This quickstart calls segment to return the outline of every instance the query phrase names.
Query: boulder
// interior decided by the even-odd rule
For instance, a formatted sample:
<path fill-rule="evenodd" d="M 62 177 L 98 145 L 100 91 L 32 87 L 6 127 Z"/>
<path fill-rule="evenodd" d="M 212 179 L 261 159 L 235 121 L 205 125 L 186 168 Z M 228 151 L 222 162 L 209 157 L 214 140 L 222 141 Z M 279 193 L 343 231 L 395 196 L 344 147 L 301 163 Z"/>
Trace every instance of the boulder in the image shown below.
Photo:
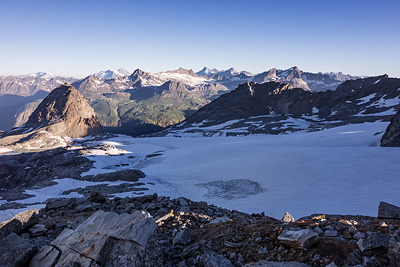
<path fill-rule="evenodd" d="M 1 244 L 0 249 L 0 266 L 5 267 L 13 267 L 26 266 L 30 258 L 34 255 L 37 250 L 33 244 L 14 233 L 12 233 L 0 240 Z"/>
<path fill-rule="evenodd" d="M 307 229 L 304 229 L 300 230 L 285 230 L 278 236 L 278 240 L 283 244 L 290 247 L 299 248 L 310 248 L 318 239 L 318 234 L 313 231 Z"/>
<path fill-rule="evenodd" d="M 384 202 L 380 202 L 378 210 L 378 218 L 379 218 L 400 219 L 400 207 Z"/>
<path fill-rule="evenodd" d="M 363 252 L 367 250 L 381 249 L 386 250 L 389 246 L 389 237 L 386 235 L 379 233 L 374 233 L 366 238 L 362 238 L 357 241 L 357 244 L 361 252 Z"/>
<path fill-rule="evenodd" d="M 295 222 L 295 220 L 293 216 L 287 212 L 286 212 L 281 220 L 283 222 L 289 223 L 291 222 Z"/>
<path fill-rule="evenodd" d="M 191 234 L 189 229 L 185 228 L 182 231 L 178 232 L 178 234 L 174 237 L 173 241 L 173 245 L 185 245 L 189 243 L 190 243 L 191 239 Z"/>
<path fill-rule="evenodd" d="M 202 263 L 202 266 L 213 267 L 233 267 L 233 265 L 229 260 L 222 256 L 212 251 L 208 251 L 200 256 L 199 258 L 199 262 Z"/>
<path fill-rule="evenodd" d="M 38 222 L 38 215 L 39 211 L 36 209 L 32 209 L 34 210 L 27 210 L 20 213 L 16 215 L 12 218 L 0 224 L 0 238 L 4 237 L 13 232 L 18 233 L 30 227 L 36 223 Z"/>
<path fill-rule="evenodd" d="M 48 210 L 55 210 L 60 208 L 64 208 L 71 204 L 76 202 L 76 199 L 70 198 L 51 198 L 53 199 L 49 199 L 46 201 L 46 205 L 45 209 Z"/>
<path fill-rule="evenodd" d="M 29 234 L 34 237 L 43 235 L 43 234 L 49 230 L 47 229 L 46 225 L 42 224 L 37 224 L 33 226 L 28 229 Z"/>
<path fill-rule="evenodd" d="M 50 244 L 61 253 L 56 266 L 63 266 L 69 262 L 75 262 L 80 264 L 80 266 L 91 266 L 95 261 L 101 266 L 159 266 L 161 257 L 160 251 L 151 238 L 157 227 L 154 218 L 149 213 L 142 211 L 136 211 L 132 214 L 123 214 L 119 215 L 112 212 L 105 212 L 100 210 L 95 213 L 86 220 L 74 230 L 66 229 Z M 40 258 L 44 262 L 53 260 L 54 252 L 45 253 L 50 249 L 45 247 L 38 253 L 42 255 L 48 255 Z"/>

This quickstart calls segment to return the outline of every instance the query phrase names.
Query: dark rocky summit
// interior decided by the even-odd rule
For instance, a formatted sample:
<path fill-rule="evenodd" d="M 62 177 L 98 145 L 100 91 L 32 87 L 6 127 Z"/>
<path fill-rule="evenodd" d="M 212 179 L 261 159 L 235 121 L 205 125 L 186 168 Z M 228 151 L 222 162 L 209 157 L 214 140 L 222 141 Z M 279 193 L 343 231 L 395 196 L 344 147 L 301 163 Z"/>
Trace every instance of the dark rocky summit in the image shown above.
<path fill-rule="evenodd" d="M 400 266 L 400 219 L 378 218 L 362 216 L 316 214 L 288 222 L 278 220 L 259 214 L 247 214 L 210 205 L 205 202 L 195 202 L 185 198 L 172 199 L 154 194 L 145 196 L 108 199 L 94 192 L 90 197 L 75 199 L 54 199 L 48 201 L 45 208 L 41 210 L 27 211 L 0 225 L 1 233 L 0 266 L 62 266 L 264 266 Z"/>
<path fill-rule="evenodd" d="M 74 138 L 84 137 L 88 135 L 93 135 L 102 133 L 103 131 L 101 126 L 95 115 L 93 108 L 88 104 L 84 96 L 72 86 L 65 84 L 54 89 L 38 106 L 31 115 L 25 124 L 2 134 L 0 140 L 0 145 L 4 146 L 8 146 L 12 145 L 14 149 L 48 149 L 66 145 L 67 140 L 62 138 Z"/>

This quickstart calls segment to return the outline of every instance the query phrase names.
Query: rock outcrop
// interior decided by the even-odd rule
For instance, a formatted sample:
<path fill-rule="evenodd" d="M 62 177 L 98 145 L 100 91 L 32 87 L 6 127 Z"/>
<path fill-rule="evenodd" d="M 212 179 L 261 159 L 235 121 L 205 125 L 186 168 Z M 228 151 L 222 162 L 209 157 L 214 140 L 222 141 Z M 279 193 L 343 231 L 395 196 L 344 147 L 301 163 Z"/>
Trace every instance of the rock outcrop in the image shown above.
<path fill-rule="evenodd" d="M 11 233 L 0 240 L 0 266 L 26 266 L 30 261 L 30 266 L 99 266 L 338 266 L 399 266 L 400 252 L 400 219 L 383 219 L 364 216 L 315 214 L 288 223 L 268 217 L 263 214 L 248 214 L 221 208 L 202 202 L 195 202 L 184 198 L 172 199 L 154 194 L 131 198 L 130 197 L 109 199 L 94 193 L 92 197 L 76 199 L 56 199 L 49 201 L 44 209 L 40 210 L 37 223 L 18 233 Z"/>
<path fill-rule="evenodd" d="M 44 263 L 50 266 L 64 266 L 71 261 L 80 266 L 85 267 L 94 266 L 91 264 L 98 264 L 98 266 L 158 266 L 162 263 L 160 258 L 161 252 L 150 239 L 157 228 L 154 218 L 150 216 L 147 212 L 136 211 L 131 214 L 118 214 L 99 210 L 86 220 L 74 230 L 66 229 L 51 243 L 51 247 L 45 245 L 31 261 L 30 267 L 40 266 Z"/>
<path fill-rule="evenodd" d="M 391 122 L 387 128 L 381 140 L 381 146 L 388 147 L 400 147 L 400 111 L 398 111 L 392 119 Z"/>
<path fill-rule="evenodd" d="M 13 145 L 16 149 L 48 149 L 66 145 L 68 142 L 68 138 L 78 138 L 90 135 L 99 134 L 103 132 L 101 125 L 97 119 L 93 109 L 87 102 L 84 96 L 71 85 L 64 84 L 54 89 L 39 105 L 31 115 L 25 124 L 17 128 L 15 128 L 1 135 L 0 145 L 7 146 Z"/>

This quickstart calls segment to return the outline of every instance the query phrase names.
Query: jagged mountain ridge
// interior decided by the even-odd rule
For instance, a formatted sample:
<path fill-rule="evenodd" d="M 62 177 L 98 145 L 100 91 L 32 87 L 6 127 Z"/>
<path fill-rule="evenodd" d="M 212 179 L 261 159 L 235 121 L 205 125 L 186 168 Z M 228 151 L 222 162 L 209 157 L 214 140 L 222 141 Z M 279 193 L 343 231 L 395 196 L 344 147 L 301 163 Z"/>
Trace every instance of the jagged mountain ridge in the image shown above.
<path fill-rule="evenodd" d="M 231 135 L 257 133 L 272 134 L 303 130 L 312 131 L 352 123 L 372 122 L 379 120 L 389 121 L 400 107 L 400 79 L 384 76 L 379 76 L 347 81 L 341 84 L 336 91 L 314 92 L 306 91 L 300 88 L 295 88 L 290 84 L 278 82 L 269 82 L 261 84 L 252 82 L 240 85 L 237 89 L 221 96 L 209 104 L 201 108 L 192 116 L 180 124 L 170 127 L 160 135 L 170 134 L 175 135 L 187 134 L 208 135 Z"/>
<path fill-rule="evenodd" d="M 95 110 L 102 124 L 117 132 L 126 133 L 135 135 L 145 133 L 147 126 L 153 125 L 158 127 L 151 127 L 151 131 L 180 122 L 194 113 L 197 109 L 213 100 L 220 95 L 234 89 L 239 85 L 251 81 L 266 82 L 271 80 L 287 82 L 306 90 L 318 88 L 310 85 L 316 80 L 320 89 L 334 89 L 339 82 L 337 78 L 327 78 L 323 81 L 317 81 L 322 74 L 314 74 L 312 78 L 309 73 L 301 71 L 296 67 L 286 70 L 279 70 L 273 69 L 265 73 L 256 75 L 245 71 L 237 71 L 233 68 L 223 71 L 204 69 L 196 74 L 193 70 L 180 68 L 173 71 L 150 73 L 137 69 L 132 74 L 109 79 L 102 78 L 95 74 L 80 80 L 71 80 L 71 84 L 83 93 Z M 13 109 L 7 109 L 7 115 L 0 126 L 0 129 L 7 130 L 14 126 L 22 125 L 43 97 L 38 95 L 34 99 L 28 98 L 24 99 L 23 108 L 20 104 Z M 168 90 L 176 91 L 184 86 L 189 92 L 183 94 L 167 93 L 160 88 L 170 82 L 174 82 L 168 86 Z M 48 88 L 40 92 L 44 95 L 51 90 L 49 86 L 57 86 L 49 81 L 62 83 L 64 80 L 54 78 L 49 80 L 38 78 L 49 82 Z M 323 77 L 339 77 L 343 80 L 353 77 L 330 73 Z M 140 127 L 145 129 L 138 131 L 124 131 L 128 129 Z M 18 95 L 24 93 L 17 91 L 12 92 L 8 89 L 3 89 L 9 93 Z M 0 91 L 1 89 L 1 81 L 6 81 L 10 77 L 2 77 L 0 81 Z M 3 88 L 14 88 L 6 83 Z M 307 84 L 302 78 L 312 81 Z M 33 92 L 25 93 L 25 97 Z M 34 79 L 27 77 L 23 79 Z M 155 114 L 154 110 L 159 114 Z"/>

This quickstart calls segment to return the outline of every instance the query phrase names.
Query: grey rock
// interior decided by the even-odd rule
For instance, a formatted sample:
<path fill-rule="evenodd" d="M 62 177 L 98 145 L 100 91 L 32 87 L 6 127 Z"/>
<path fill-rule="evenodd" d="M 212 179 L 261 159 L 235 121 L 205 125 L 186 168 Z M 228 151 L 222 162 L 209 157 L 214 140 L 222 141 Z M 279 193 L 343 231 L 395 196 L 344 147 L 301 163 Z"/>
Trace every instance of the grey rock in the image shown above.
<path fill-rule="evenodd" d="M 365 238 L 365 233 L 359 232 L 358 232 L 354 234 L 353 237 L 353 238 L 358 240 L 362 238 Z"/>
<path fill-rule="evenodd" d="M 54 248 L 55 247 L 44 245 L 40 250 L 32 259 L 30 262 L 29 267 L 50 267 L 54 266 L 57 262 L 60 253 L 61 252 Z"/>
<path fill-rule="evenodd" d="M 384 202 L 380 202 L 378 210 L 378 218 L 385 218 L 396 219 L 400 219 L 400 207 Z"/>
<path fill-rule="evenodd" d="M 389 243 L 388 253 L 387 255 L 392 265 L 398 267 L 400 266 L 400 230 L 396 230 L 392 238 L 390 238 Z"/>
<path fill-rule="evenodd" d="M 286 212 L 281 220 L 283 222 L 288 222 L 286 223 L 295 222 L 295 220 L 293 216 L 287 212 Z"/>
<path fill-rule="evenodd" d="M 295 262 L 276 262 L 272 261 L 262 260 L 263 261 L 249 263 L 244 265 L 244 267 L 306 267 L 310 265 L 308 265 L 303 263 Z"/>
<path fill-rule="evenodd" d="M 41 224 L 37 224 L 33 226 L 28 229 L 28 231 L 30 235 L 35 237 L 38 236 L 42 235 L 49 230 L 47 228 L 45 225 Z"/>
<path fill-rule="evenodd" d="M 14 233 L 12 233 L 0 240 L 1 245 L 0 248 L 0 266 L 5 267 L 13 267 L 26 266 L 28 263 L 30 258 L 34 255 L 37 250 L 33 244 Z"/>
<path fill-rule="evenodd" d="M 67 207 L 69 205 L 76 202 L 76 199 L 70 198 L 58 198 L 56 199 L 50 199 L 46 201 L 46 205 L 45 209 L 48 210 L 55 210 L 61 208 Z"/>
<path fill-rule="evenodd" d="M 225 216 L 221 216 L 223 217 L 219 217 L 209 222 L 209 224 L 223 223 L 226 222 L 232 221 L 229 217 Z"/>
<path fill-rule="evenodd" d="M 318 234 L 312 231 L 307 229 L 302 229 L 304 230 L 285 230 L 278 236 L 278 240 L 284 245 L 296 248 L 308 248 L 312 246 L 318 239 Z"/>
<path fill-rule="evenodd" d="M 229 260 L 222 256 L 212 251 L 207 251 L 206 253 L 202 254 L 199 258 L 199 262 L 208 267 L 233 267 L 233 265 Z"/>
<path fill-rule="evenodd" d="M 319 234 L 323 234 L 325 232 L 318 226 L 317 226 L 312 230 L 315 232 Z"/>
<path fill-rule="evenodd" d="M 19 233 L 25 229 L 33 225 L 38 222 L 38 215 L 39 211 L 36 209 L 32 209 L 34 210 L 27 210 L 20 213 L 16 215 L 12 218 L 0 224 L 0 238 L 4 237 L 13 232 L 15 233 Z"/>
<path fill-rule="evenodd" d="M 188 228 L 184 228 L 183 230 L 177 233 L 173 240 L 173 245 L 185 245 L 189 243 L 190 243 L 191 239 L 191 234 L 189 229 Z"/>
<path fill-rule="evenodd" d="M 324 232 L 324 236 L 329 237 L 334 237 L 338 236 L 338 231 L 334 230 L 328 230 Z"/>
<path fill-rule="evenodd" d="M 362 238 L 357 241 L 357 244 L 361 252 L 363 252 L 367 250 L 379 249 L 380 248 L 387 249 L 389 246 L 389 237 L 383 234 L 378 233 L 380 234 L 371 235 L 367 238 Z"/>
<path fill-rule="evenodd" d="M 149 241 L 157 227 L 153 218 L 146 212 L 140 211 L 136 211 L 132 214 L 118 214 L 99 210 L 87 219 L 74 230 L 65 228 L 61 233 L 51 244 L 61 253 L 56 266 L 63 266 L 68 262 L 76 262 L 83 266 L 91 266 L 95 260 L 101 266 L 158 266 L 160 258 L 158 249 L 154 247 L 155 242 Z M 45 262 L 51 255 L 42 258 Z"/>

